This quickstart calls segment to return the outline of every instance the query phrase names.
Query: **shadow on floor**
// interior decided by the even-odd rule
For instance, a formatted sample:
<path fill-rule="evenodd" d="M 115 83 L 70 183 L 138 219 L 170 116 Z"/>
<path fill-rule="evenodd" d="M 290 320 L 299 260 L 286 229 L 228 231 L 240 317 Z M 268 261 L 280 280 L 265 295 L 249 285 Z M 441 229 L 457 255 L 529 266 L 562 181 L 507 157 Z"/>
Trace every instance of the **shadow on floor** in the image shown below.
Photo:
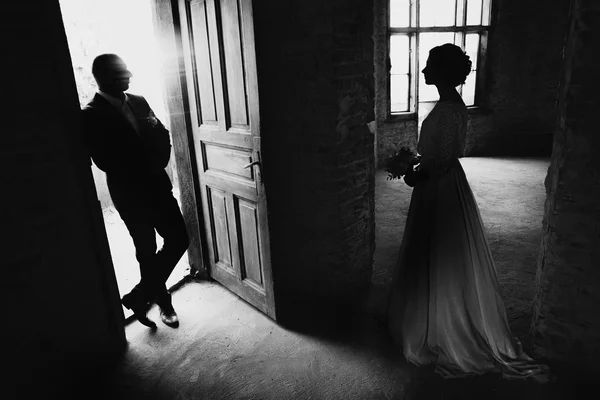
<path fill-rule="evenodd" d="M 352 399 L 407 399 L 411 400 L 430 399 L 582 399 L 585 387 L 563 379 L 551 384 L 541 385 L 531 382 L 510 382 L 492 374 L 468 379 L 445 380 L 435 374 L 432 367 L 418 367 L 408 364 L 393 346 L 382 321 L 371 314 L 358 312 L 342 324 L 329 324 L 324 329 L 317 319 L 307 328 L 300 331 L 283 327 L 268 318 L 215 282 L 190 282 L 174 293 L 173 300 L 181 320 L 180 329 L 172 329 L 160 324 L 155 307 L 148 315 L 159 323 L 158 331 L 152 331 L 135 322 L 127 327 L 128 349 L 102 371 L 90 371 L 76 380 L 85 397 L 81 393 L 71 398 L 124 399 L 258 399 L 262 400 L 321 399 L 341 400 Z"/>
<path fill-rule="evenodd" d="M 277 324 L 215 282 L 189 282 L 174 294 L 173 301 L 182 322 L 178 330 L 160 325 L 155 333 L 135 322 L 127 327 L 128 349 L 111 367 L 83 378 L 86 395 L 77 398 L 128 399 L 258 399 L 263 400 L 322 399 L 341 400 L 410 399 L 588 399 L 587 386 L 576 384 L 576 372 L 548 385 L 502 380 L 494 374 L 468 379 L 444 380 L 433 372 L 433 368 L 408 365 L 387 334 L 384 310 L 391 274 L 400 242 L 410 192 L 395 182 L 386 182 L 384 173 L 379 171 L 377 177 L 377 250 L 370 294 L 361 307 L 339 306 L 326 312 L 309 312 L 320 305 L 304 305 L 295 317 Z M 543 180 L 547 166 L 543 162 L 492 160 L 466 160 L 465 169 L 470 179 L 488 231 L 502 284 L 506 287 L 522 279 L 529 283 L 531 269 L 536 267 L 532 257 L 539 245 L 536 226 L 540 226 L 543 207 Z M 531 295 L 525 284 L 505 288 L 511 326 L 525 334 L 528 324 L 527 304 Z M 514 197 L 530 207 L 522 210 L 514 204 Z M 158 312 L 154 307 L 149 313 L 150 318 L 158 322 Z"/>

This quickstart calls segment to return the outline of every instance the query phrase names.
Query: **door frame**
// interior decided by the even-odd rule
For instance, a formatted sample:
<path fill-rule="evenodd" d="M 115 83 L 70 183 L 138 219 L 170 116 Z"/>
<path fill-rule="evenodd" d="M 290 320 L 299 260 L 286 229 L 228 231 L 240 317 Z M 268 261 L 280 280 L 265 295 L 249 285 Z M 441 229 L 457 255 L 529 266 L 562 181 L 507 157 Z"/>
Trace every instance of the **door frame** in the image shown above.
<path fill-rule="evenodd" d="M 203 230 L 204 224 L 201 203 L 200 184 L 196 164 L 196 155 L 192 135 L 190 109 L 187 99 L 187 86 L 183 53 L 183 45 L 177 0 L 153 0 L 153 16 L 156 35 L 155 39 L 158 43 L 161 55 L 161 84 L 163 88 L 168 115 L 170 130 L 172 134 L 173 146 L 180 189 L 181 207 L 190 240 L 188 255 L 190 266 L 194 271 L 193 276 L 200 279 L 211 279 L 208 271 L 207 244 Z"/>

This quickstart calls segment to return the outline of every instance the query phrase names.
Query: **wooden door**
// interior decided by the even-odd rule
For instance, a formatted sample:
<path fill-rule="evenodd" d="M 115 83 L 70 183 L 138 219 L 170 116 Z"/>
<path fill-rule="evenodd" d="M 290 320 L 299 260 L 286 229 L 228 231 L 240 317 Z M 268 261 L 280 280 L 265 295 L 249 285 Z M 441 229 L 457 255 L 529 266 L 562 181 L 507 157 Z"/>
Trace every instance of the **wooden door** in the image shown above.
<path fill-rule="evenodd" d="M 187 90 L 196 156 L 210 273 L 213 278 L 269 316 L 275 319 L 275 313 L 265 195 L 261 178 L 260 129 L 252 5 L 252 0 L 178 0 L 180 17 Z"/>

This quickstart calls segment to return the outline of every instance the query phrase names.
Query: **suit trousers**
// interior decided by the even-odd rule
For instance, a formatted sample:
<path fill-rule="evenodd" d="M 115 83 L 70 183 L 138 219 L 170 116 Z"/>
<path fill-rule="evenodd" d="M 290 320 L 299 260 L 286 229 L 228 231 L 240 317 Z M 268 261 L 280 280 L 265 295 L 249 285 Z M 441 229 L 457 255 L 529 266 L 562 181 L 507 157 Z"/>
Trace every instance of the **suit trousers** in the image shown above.
<path fill-rule="evenodd" d="M 136 257 L 140 267 L 141 280 L 131 293 L 138 301 L 145 303 L 156 303 L 162 308 L 171 306 L 170 295 L 167 290 L 165 283 L 180 259 L 187 249 L 189 244 L 189 238 L 179 206 L 171 190 L 160 190 L 140 199 L 139 192 L 130 196 L 121 194 L 115 196 L 111 195 L 115 206 L 126 226 L 133 240 L 136 251 Z M 156 232 L 162 237 L 164 244 L 157 253 Z"/>

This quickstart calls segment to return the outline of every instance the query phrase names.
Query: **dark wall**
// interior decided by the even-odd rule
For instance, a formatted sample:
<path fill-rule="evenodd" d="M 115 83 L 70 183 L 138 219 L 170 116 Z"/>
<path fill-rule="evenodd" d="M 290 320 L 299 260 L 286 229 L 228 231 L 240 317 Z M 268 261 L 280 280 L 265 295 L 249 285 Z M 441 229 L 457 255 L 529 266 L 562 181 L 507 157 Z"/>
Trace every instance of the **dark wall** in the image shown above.
<path fill-rule="evenodd" d="M 557 115 L 556 104 L 558 97 L 558 87 L 562 62 L 565 32 L 567 28 L 569 0 L 556 0 L 542 4 L 534 0 L 515 1 L 497 0 L 493 2 L 492 27 L 488 46 L 489 64 L 487 88 L 488 96 L 485 100 L 483 113 L 472 115 L 467 143 L 467 154 L 472 156 L 491 155 L 516 156 L 549 156 L 552 149 L 552 137 L 555 128 Z"/>
<path fill-rule="evenodd" d="M 483 100 L 481 110 L 472 113 L 467 137 L 466 156 L 550 156 L 553 133 L 557 115 L 556 110 L 557 90 L 560 72 L 569 0 L 558 0 L 544 3 L 534 0 L 494 0 L 488 48 L 488 64 L 486 84 L 486 96 Z M 375 44 L 377 104 L 377 137 L 379 162 L 385 159 L 394 147 L 401 144 L 415 146 L 417 120 L 396 122 L 386 120 L 387 101 L 385 87 L 387 76 L 386 32 L 388 0 L 375 0 Z"/>
<path fill-rule="evenodd" d="M 287 296 L 308 300 L 323 296 L 336 299 L 347 299 L 369 286 L 374 246 L 374 200 L 373 137 L 366 124 L 373 120 L 373 75 L 372 2 L 367 0 L 312 0 L 300 2 L 284 0 L 280 1 L 254 1 L 254 10 L 264 174 L 268 206 L 275 288 L 278 297 Z"/>
<path fill-rule="evenodd" d="M 58 1 L 37 1 L 5 3 L 2 27 L 3 81 L 4 109 L 2 145 L 0 149 L 2 199 L 2 252 L 4 323 L 3 375 L 9 385 L 9 398 L 16 397 L 15 390 L 21 399 L 38 390 L 47 399 L 63 385 L 76 384 L 82 377 L 74 372 L 88 372 L 110 352 L 120 349 L 125 343 L 122 313 L 110 260 L 102 250 L 108 249 L 92 179 L 89 161 L 81 151 L 78 122 L 79 104 L 59 8 Z"/>
<path fill-rule="evenodd" d="M 597 309 L 600 302 L 600 219 L 600 181 L 598 172 L 600 168 L 600 142 L 597 121 L 599 83 L 597 79 L 600 69 L 594 49 L 600 48 L 600 4 L 593 0 L 574 0 L 565 53 L 565 62 L 561 81 L 558 124 L 554 140 L 552 160 L 546 182 L 547 197 L 541 250 L 538 263 L 536 297 L 534 302 L 533 343 L 536 352 L 550 358 L 566 362 L 572 371 L 591 370 L 597 374 L 600 370 L 597 361 L 600 356 L 600 314 Z"/>

